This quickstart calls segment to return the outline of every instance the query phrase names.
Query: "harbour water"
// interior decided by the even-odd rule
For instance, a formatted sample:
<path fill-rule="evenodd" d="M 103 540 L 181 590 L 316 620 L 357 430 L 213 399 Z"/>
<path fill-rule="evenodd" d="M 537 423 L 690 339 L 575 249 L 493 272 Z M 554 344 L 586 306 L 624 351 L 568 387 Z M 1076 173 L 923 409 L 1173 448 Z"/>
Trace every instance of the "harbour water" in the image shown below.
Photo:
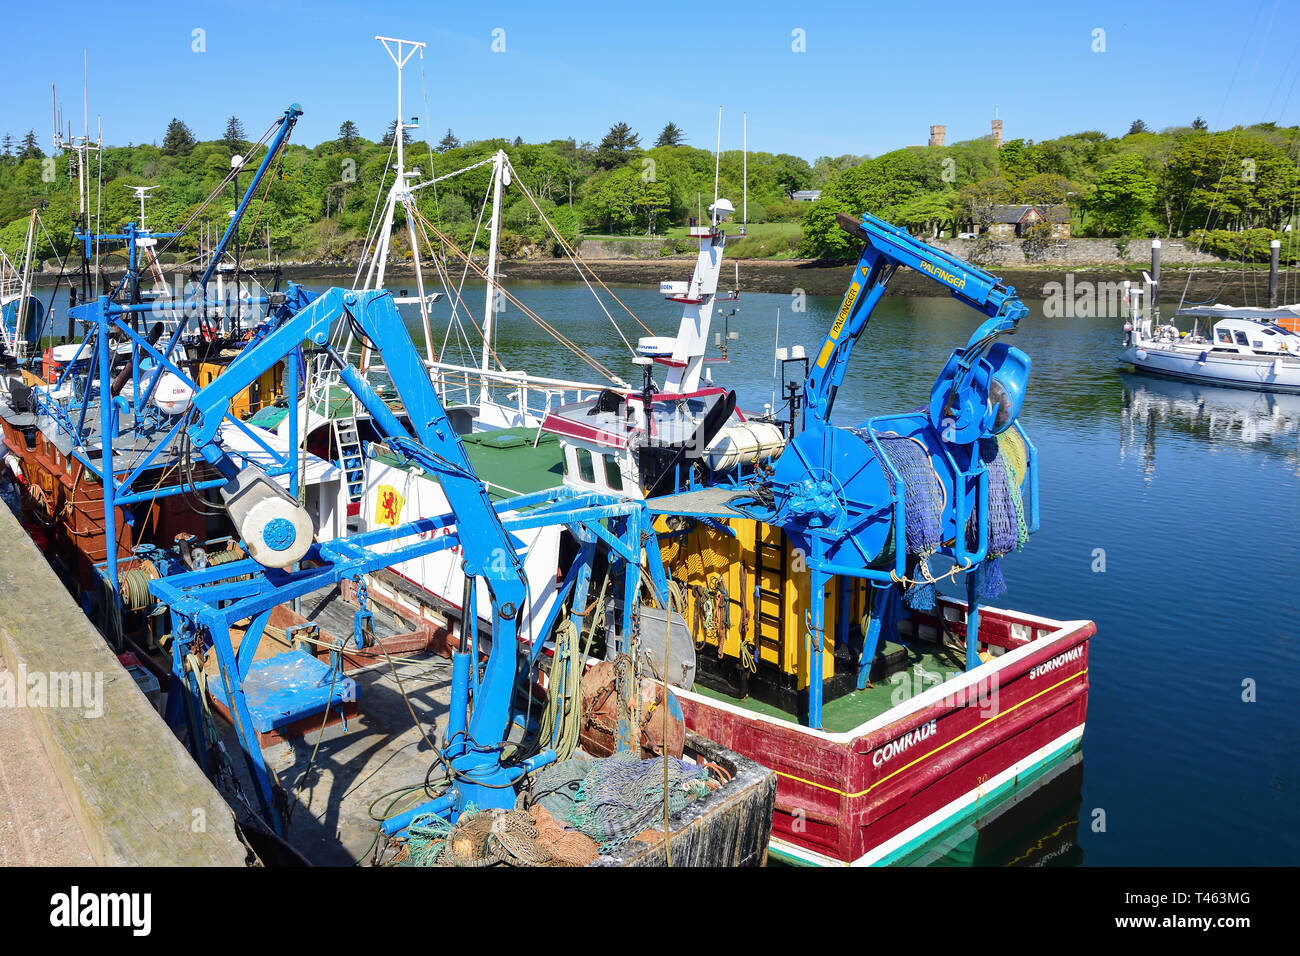
<path fill-rule="evenodd" d="M 1027 299 L 1030 310 L 1014 341 L 1033 358 L 1033 373 L 1022 419 L 1041 452 L 1042 528 L 1023 551 L 1002 562 L 1010 591 L 997 603 L 1061 619 L 1092 618 L 1099 627 L 1091 649 L 1089 718 L 1083 745 L 1082 792 L 1066 793 L 1018 838 L 1027 847 L 1061 841 L 1060 831 L 1075 826 L 1077 845 L 1045 861 L 1100 865 L 1198 865 L 1293 864 L 1300 859 L 1300 714 L 1293 705 L 1300 678 L 1300 398 L 1193 386 L 1118 371 L 1121 323 L 1109 318 L 1045 319 L 1040 303 Z M 946 356 L 974 330 L 980 316 L 949 298 L 885 298 L 859 344 L 833 413 L 838 424 L 856 424 L 875 414 L 921 405 Z M 742 334 L 729 345 L 729 364 L 712 367 L 715 380 L 737 389 L 742 409 L 758 411 L 772 399 L 776 312 L 781 309 L 781 345 L 801 344 L 813 355 L 840 304 L 838 297 L 807 297 L 800 312 L 792 295 L 743 294 L 729 328 Z M 600 361 L 633 381 L 628 350 L 583 285 L 512 281 L 511 291 Z M 512 306 L 499 318 L 496 351 L 516 369 L 586 380 L 585 368 Z M 673 334 L 679 315 L 651 289 L 614 287 L 617 294 L 656 334 Z M 632 343 L 643 331 L 612 302 L 609 308 Z M 440 339 L 448 310 L 445 300 L 436 305 L 435 338 Z M 464 361 L 472 354 L 448 344 L 446 361 Z M 481 288 L 466 295 L 480 317 Z"/>
<path fill-rule="evenodd" d="M 997 604 L 1061 619 L 1091 618 L 1098 624 L 1090 655 L 1090 703 L 1081 765 L 1066 768 L 1040 797 L 1008 813 L 992 855 L 968 842 L 937 853 L 934 861 L 1108 865 L 1277 865 L 1300 861 L 1300 714 L 1293 704 L 1300 680 L 1300 397 L 1202 387 L 1119 371 L 1120 323 L 1110 318 L 1045 318 L 1040 303 L 1027 298 L 1030 311 L 1014 341 L 1033 358 L 1033 371 L 1022 420 L 1041 453 L 1041 529 L 1023 551 L 1002 561 L 1010 591 Z M 833 412 L 837 424 L 856 425 L 871 415 L 920 406 L 950 350 L 965 341 L 981 317 L 947 297 L 885 298 L 858 345 Z M 714 380 L 738 390 L 740 408 L 755 414 L 772 401 L 777 309 L 781 310 L 780 343 L 814 354 L 839 305 L 839 298 L 745 293 L 730 324 L 729 363 L 712 365 Z M 631 382 L 639 381 L 627 348 L 582 284 L 507 280 L 512 292 L 581 348 Z M 594 374 L 511 304 L 499 318 L 495 350 L 513 369 L 594 382 Z M 613 290 L 657 335 L 674 334 L 679 312 L 649 288 L 617 286 Z M 479 347 L 463 342 L 454 328 L 444 345 L 448 302 L 434 305 L 434 344 L 446 361 L 477 365 Z M 630 342 L 646 332 L 607 298 L 608 307 Z M 482 285 L 465 293 L 481 322 Z"/>

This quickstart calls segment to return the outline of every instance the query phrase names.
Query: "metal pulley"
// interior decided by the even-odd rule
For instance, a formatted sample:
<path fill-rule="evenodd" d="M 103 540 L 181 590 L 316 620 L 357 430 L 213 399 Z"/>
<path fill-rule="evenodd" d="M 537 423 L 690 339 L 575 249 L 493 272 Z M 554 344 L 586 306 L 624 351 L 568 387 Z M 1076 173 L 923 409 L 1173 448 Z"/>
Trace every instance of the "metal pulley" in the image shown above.
<path fill-rule="evenodd" d="M 255 465 L 248 465 L 221 489 L 222 499 L 249 555 L 266 567 L 286 568 L 303 558 L 312 543 L 314 531 L 310 517 L 303 506 L 268 477 L 264 471 Z"/>

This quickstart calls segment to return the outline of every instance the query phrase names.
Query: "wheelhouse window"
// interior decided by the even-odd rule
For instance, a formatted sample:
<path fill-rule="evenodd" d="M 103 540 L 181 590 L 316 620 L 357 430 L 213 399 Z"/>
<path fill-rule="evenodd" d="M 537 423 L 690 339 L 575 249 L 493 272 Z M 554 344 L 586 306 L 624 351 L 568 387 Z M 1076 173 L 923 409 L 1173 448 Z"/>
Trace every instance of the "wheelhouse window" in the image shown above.
<path fill-rule="evenodd" d="M 1217 331 L 1217 338 L 1220 343 L 1225 344 L 1232 344 L 1232 340 L 1231 333 L 1225 329 L 1221 329 Z"/>
<path fill-rule="evenodd" d="M 1235 332 L 1236 344 L 1249 347 L 1249 341 L 1247 335 L 1242 331 L 1239 330 Z"/>
<path fill-rule="evenodd" d="M 605 475 L 606 483 L 609 488 L 616 491 L 622 490 L 623 484 L 621 471 L 615 456 L 611 455 L 601 455 L 604 462 Z"/>
<path fill-rule="evenodd" d="M 591 452 L 583 448 L 578 448 L 576 453 L 579 477 L 582 481 L 593 485 L 595 481 L 594 467 Z"/>

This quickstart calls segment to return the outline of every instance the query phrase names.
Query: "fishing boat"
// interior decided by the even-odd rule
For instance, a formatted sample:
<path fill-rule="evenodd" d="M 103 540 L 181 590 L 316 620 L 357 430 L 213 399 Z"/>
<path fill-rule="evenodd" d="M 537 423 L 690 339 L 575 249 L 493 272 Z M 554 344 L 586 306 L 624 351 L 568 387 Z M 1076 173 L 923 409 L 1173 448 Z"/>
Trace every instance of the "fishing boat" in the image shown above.
<path fill-rule="evenodd" d="M 287 141 L 301 111 L 291 106 L 270 125 L 258 145 L 260 161 L 223 236 L 194 267 L 190 290 L 172 293 L 161 270 L 159 257 L 184 232 L 152 230 L 144 220 L 146 187 L 137 188 L 142 216 L 119 231 L 101 231 L 89 211 L 97 207 L 85 169 L 98 145 L 87 134 L 69 142 L 55 136 L 81 175 L 74 238 L 80 269 L 65 269 L 46 303 L 41 303 L 31 279 L 31 241 L 21 287 L 5 297 L 17 323 L 5 335 L 9 345 L 0 404 L 7 470 L 18 485 L 26 525 L 115 650 L 150 654 L 166 630 L 147 591 L 148 581 L 173 569 L 217 563 L 241 554 L 211 497 L 220 482 L 208 464 L 191 457 L 182 429 L 196 391 L 220 379 L 287 299 L 276 280 L 268 289 L 227 255 L 230 241 L 269 166 Z M 291 442 L 243 421 L 278 399 L 283 388 L 297 389 L 302 370 L 283 363 L 267 369 L 230 395 L 221 427 L 244 461 L 258 463 L 287 489 L 307 500 L 325 538 L 345 532 L 341 506 L 342 475 L 328 462 L 315 458 L 287 466 Z M 54 300 L 68 285 L 67 335 L 56 345 Z M 117 253 L 127 266 L 115 281 L 95 265 Z M 29 241 L 41 224 L 33 212 Z"/>
<path fill-rule="evenodd" d="M 637 343 L 643 388 L 614 390 L 551 409 L 538 428 L 505 429 L 463 436 L 469 454 L 495 496 L 555 487 L 642 500 L 653 517 L 657 537 L 645 560 L 651 574 L 661 566 L 673 598 L 663 610 L 642 607 L 643 643 L 652 662 L 665 658 L 689 725 L 774 769 L 780 778 L 771 852 L 793 863 L 884 864 L 913 860 L 933 840 L 980 817 L 1078 754 L 1086 718 L 1088 642 L 1096 627 L 1089 621 L 1065 621 L 979 606 L 983 592 L 969 574 L 967 600 L 946 596 L 904 603 L 901 593 L 928 590 L 914 551 L 888 574 L 876 566 L 849 573 L 850 559 L 825 561 L 832 572 L 813 580 L 809 544 L 785 521 L 758 517 L 740 502 L 779 471 L 798 435 L 803 385 L 792 383 L 789 419 L 742 413 L 733 394 L 709 381 L 703 371 L 708 328 L 726 236 L 720 225 L 732 206 L 723 200 L 696 234 L 701 250 L 690 282 L 664 284 L 665 297 L 685 306 L 677 337 L 651 337 Z M 454 629 L 483 625 L 484 607 L 466 619 L 458 556 L 443 554 L 394 566 L 371 581 L 371 596 L 390 607 Z M 1037 526 L 1037 452 L 1018 423 L 1002 433 L 987 467 L 1015 477 L 992 503 L 1021 526 L 997 547 L 1005 553 Z M 371 469 L 365 515 L 382 526 L 442 506 L 436 479 L 385 456 L 380 448 Z M 531 543 L 527 559 L 536 579 L 531 617 L 539 620 L 572 603 L 573 581 L 563 572 L 576 544 L 559 530 Z M 952 277 L 946 284 L 998 290 L 1003 307 L 1013 298 L 995 279 L 875 222 L 872 235 L 927 274 Z M 601 579 L 592 632 L 601 655 L 620 651 L 619 622 L 630 610 L 606 598 L 607 579 Z M 906 439 L 869 422 L 859 430 L 860 456 L 884 441 L 902 457 L 920 441 L 913 419 Z M 846 321 L 861 292 L 862 270 L 839 318 Z M 797 453 L 798 461 L 820 461 L 827 453 L 817 444 Z M 791 349 L 782 357 L 797 368 L 810 364 L 801 350 Z M 971 568 L 973 550 L 956 561 Z"/>
<path fill-rule="evenodd" d="M 302 113 L 295 103 L 267 130 L 265 155 L 229 225 L 184 297 L 143 292 L 142 273 L 158 263 L 157 245 L 179 235 L 149 230 L 142 219 L 114 235 L 78 229 L 84 264 L 108 242 L 124 242 L 129 269 L 105 295 L 86 295 L 69 310 L 69 328 L 82 334 L 12 367 L 0 413 L 34 533 L 125 665 L 155 672 L 169 722 L 263 848 L 293 855 L 320 849 L 314 820 L 294 831 L 291 810 L 302 791 L 281 781 L 267 755 L 316 729 L 309 775 L 325 731 L 337 725 L 374 759 L 345 761 L 369 786 L 423 780 L 400 791 L 407 801 L 434 792 L 434 770 L 444 768 L 439 807 L 399 811 L 391 801 L 383 834 L 375 833 L 374 800 L 349 785 L 326 792 L 327 813 L 366 820 L 328 849 L 354 861 L 367 855 L 348 838 L 400 843 L 406 859 L 573 864 L 573 840 L 586 841 L 578 860 L 595 865 L 758 865 L 765 859 L 776 778 L 754 762 L 687 731 L 677 701 L 616 662 L 606 687 L 581 685 L 575 634 L 557 620 L 535 621 L 518 612 L 533 583 L 519 570 L 521 538 L 507 531 L 465 453 L 389 290 L 372 286 L 314 294 L 291 282 L 284 291 L 251 289 L 222 258 L 249 200 Z M 302 448 L 296 413 L 285 416 L 285 436 L 256 423 L 274 396 L 253 389 L 283 380 L 288 406 L 296 407 L 309 358 L 325 357 L 390 454 L 439 477 L 446 507 L 366 534 L 347 534 L 345 472 Z M 481 640 L 472 626 L 450 642 L 446 633 L 370 606 L 364 579 L 402 557 L 448 548 L 472 555 L 488 584 L 490 635 Z M 588 536 L 596 524 L 623 519 L 617 536 L 635 541 L 637 505 L 555 489 L 503 509 L 520 534 L 557 525 Z M 515 808 L 515 789 L 554 770 L 589 788 L 586 829 Z M 453 661 L 436 684 L 429 724 L 440 714 L 447 723 L 444 743 L 434 746 L 395 667 L 395 653 L 424 671 L 437 666 L 439 652 Z M 365 375 L 330 346 L 330 329 L 346 328 L 373 352 L 388 384 L 383 398 Z M 357 699 L 379 657 L 393 667 L 394 687 L 381 689 L 375 710 Z M 402 697 L 415 725 L 394 728 L 382 714 L 385 689 Z M 604 724 L 578 701 L 590 692 L 616 705 Z M 514 686 L 522 654 L 537 677 Z M 649 707 L 634 728 L 615 716 Z M 569 568 L 590 567 L 595 549 L 589 547 Z M 596 735 L 579 747 L 579 720 Z M 353 718 L 363 721 L 365 732 L 347 734 Z M 516 839 L 499 841 L 501 819 Z M 411 749 L 411 731 L 431 746 Z M 539 826 L 556 839 L 549 852 Z"/>

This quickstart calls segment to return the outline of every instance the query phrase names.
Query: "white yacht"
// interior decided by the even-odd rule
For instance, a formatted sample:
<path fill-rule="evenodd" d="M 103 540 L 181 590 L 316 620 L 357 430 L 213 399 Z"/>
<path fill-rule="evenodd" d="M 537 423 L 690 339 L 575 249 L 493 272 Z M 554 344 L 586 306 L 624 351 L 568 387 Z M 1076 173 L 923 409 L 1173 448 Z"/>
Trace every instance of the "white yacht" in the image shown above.
<path fill-rule="evenodd" d="M 1125 323 L 1125 350 L 1119 359 L 1136 370 L 1221 386 L 1300 393 L 1300 334 L 1280 323 L 1300 316 L 1300 304 L 1277 309 L 1260 309 L 1215 305 L 1178 310 L 1170 323 L 1153 326 L 1149 319 L 1134 318 Z M 1175 323 L 1179 319 L 1192 319 L 1192 331 L 1182 332 Z M 1201 332 L 1203 320 L 1209 332 Z"/>

